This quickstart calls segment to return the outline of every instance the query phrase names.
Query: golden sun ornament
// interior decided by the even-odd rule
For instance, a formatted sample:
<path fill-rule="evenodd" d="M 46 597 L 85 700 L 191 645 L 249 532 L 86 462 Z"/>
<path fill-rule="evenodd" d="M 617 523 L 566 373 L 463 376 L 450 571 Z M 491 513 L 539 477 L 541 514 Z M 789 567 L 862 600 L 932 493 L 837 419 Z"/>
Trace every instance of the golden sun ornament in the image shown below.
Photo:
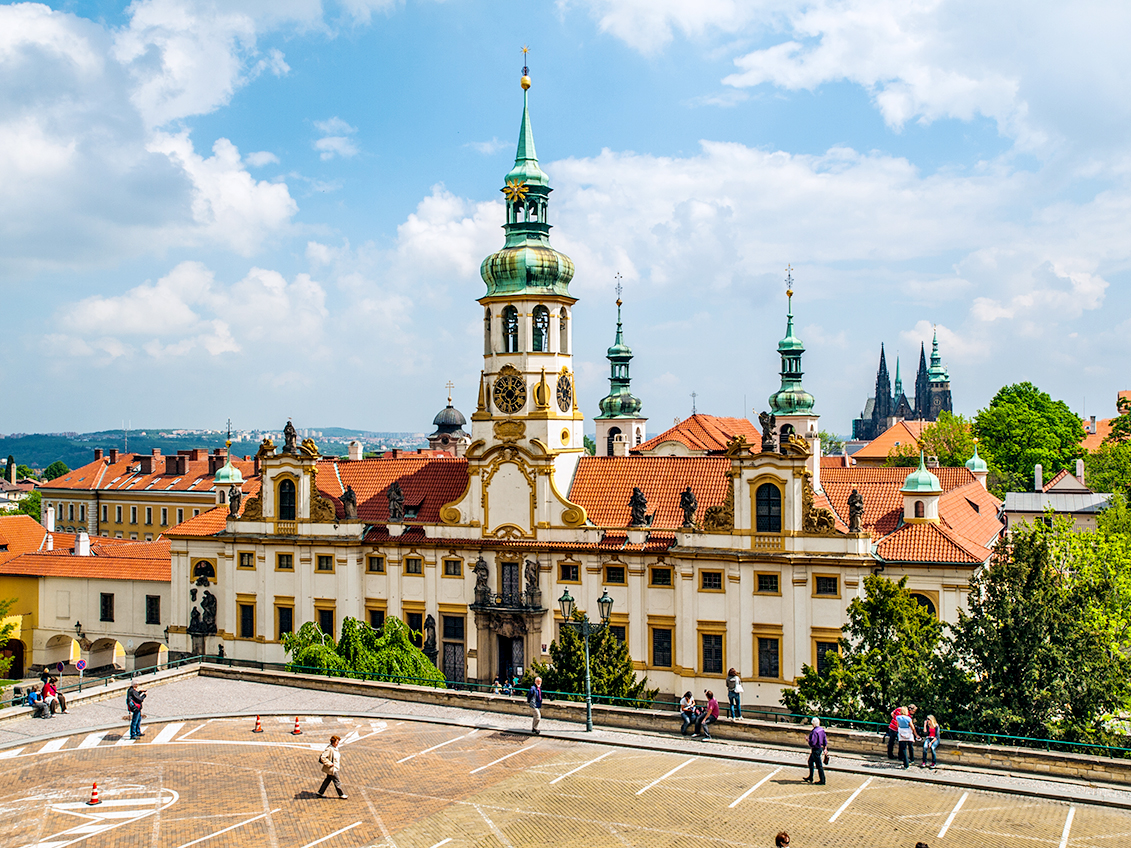
<path fill-rule="evenodd" d="M 524 200 L 528 190 L 526 183 L 517 179 L 507 180 L 503 190 L 508 200 L 512 202 L 520 201 Z"/>

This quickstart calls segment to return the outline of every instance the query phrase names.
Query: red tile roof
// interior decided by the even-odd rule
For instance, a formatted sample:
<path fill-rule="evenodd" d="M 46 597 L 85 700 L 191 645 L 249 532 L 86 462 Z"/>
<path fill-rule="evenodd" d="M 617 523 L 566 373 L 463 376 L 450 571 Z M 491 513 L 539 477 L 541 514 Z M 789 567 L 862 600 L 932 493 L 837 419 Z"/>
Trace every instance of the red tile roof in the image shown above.
<path fill-rule="evenodd" d="M 19 555 L 40 550 L 45 541 L 46 531 L 34 518 L 23 514 L 0 516 L 0 547 L 8 550 L 0 550 L 0 565 Z"/>
<path fill-rule="evenodd" d="M 990 550 L 974 543 L 956 533 L 943 524 L 929 523 L 910 523 L 903 525 L 880 541 L 877 546 L 877 555 L 888 562 L 929 563 L 945 563 L 975 565 L 986 562 L 992 554 Z"/>
<path fill-rule="evenodd" d="M 77 556 L 70 552 L 57 550 L 50 553 L 27 553 L 0 564 L 0 574 L 11 575 L 68 577 L 130 580 L 171 581 L 170 543 L 164 539 L 152 542 L 136 542 L 131 545 L 103 545 L 98 553 L 93 550 L 90 556 Z"/>
<path fill-rule="evenodd" d="M 852 459 L 879 464 L 885 461 L 894 447 L 910 444 L 915 445 L 921 437 L 923 432 L 932 422 L 916 420 L 912 421 L 898 421 L 862 448 L 852 454 Z"/>
<path fill-rule="evenodd" d="M 146 491 L 211 492 L 215 472 L 209 473 L 210 462 L 206 453 L 199 451 L 200 459 L 185 458 L 185 474 L 165 474 L 167 457 L 148 454 L 123 454 L 112 464 L 108 456 L 94 461 L 57 478 L 40 484 L 37 488 L 49 496 L 53 490 L 74 490 L 127 491 L 135 492 Z M 254 461 L 233 457 L 232 464 L 239 469 L 245 481 L 254 475 Z M 152 463 L 152 472 L 146 474 L 140 470 L 141 465 Z"/>
<path fill-rule="evenodd" d="M 662 433 L 631 449 L 631 453 L 636 454 L 648 453 L 664 442 L 671 441 L 679 442 L 693 451 L 710 453 L 725 451 L 727 443 L 737 435 L 745 436 L 747 442 L 758 451 L 761 443 L 761 434 L 752 422 L 744 418 L 721 417 L 703 414 L 695 414 Z"/>
<path fill-rule="evenodd" d="M 415 454 L 407 456 L 373 458 L 353 461 L 324 459 L 318 462 L 318 488 L 336 501 L 351 485 L 357 498 L 359 520 L 372 523 L 385 523 L 388 519 L 387 489 L 396 481 L 402 489 L 406 509 L 416 508 L 416 517 L 407 519 L 406 523 L 440 523 L 440 508 L 462 496 L 468 484 L 467 460 L 437 452 L 434 456 Z M 339 516 L 343 514 L 339 501 L 337 505 Z"/>
<path fill-rule="evenodd" d="M 164 535 L 170 537 L 203 537 L 215 535 L 226 528 L 228 506 L 218 505 L 166 530 Z M 246 507 L 246 499 L 241 510 Z"/>
<path fill-rule="evenodd" d="M 689 484 L 698 502 L 696 517 L 700 521 L 708 507 L 723 503 L 729 483 L 730 460 L 723 456 L 705 456 L 683 457 L 660 456 L 596 457 L 581 457 L 569 494 L 569 499 L 585 508 L 590 521 L 597 526 L 623 528 L 629 524 L 631 513 L 629 503 L 634 486 L 641 488 L 647 500 L 647 512 L 656 514 L 652 526 L 656 528 L 679 528 L 683 522 L 683 514 L 679 505 L 682 492 Z"/>

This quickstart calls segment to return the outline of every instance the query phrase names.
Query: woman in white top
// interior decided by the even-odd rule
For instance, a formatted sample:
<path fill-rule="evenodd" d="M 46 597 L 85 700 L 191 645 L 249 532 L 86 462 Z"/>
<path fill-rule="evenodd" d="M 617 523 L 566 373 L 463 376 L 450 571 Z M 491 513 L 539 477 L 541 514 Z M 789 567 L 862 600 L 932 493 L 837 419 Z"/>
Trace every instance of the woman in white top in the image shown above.
<path fill-rule="evenodd" d="M 691 691 L 687 691 L 679 703 L 679 708 L 682 720 L 681 735 L 687 735 L 687 731 L 690 725 L 694 723 L 696 719 L 695 701 Z"/>
<path fill-rule="evenodd" d="M 326 776 L 318 792 L 318 797 L 325 797 L 325 791 L 332 782 L 340 799 L 348 798 L 342 788 L 340 780 L 340 754 L 338 747 L 340 736 L 335 735 L 331 738 L 328 746 L 320 756 L 319 761 L 323 772 Z"/>

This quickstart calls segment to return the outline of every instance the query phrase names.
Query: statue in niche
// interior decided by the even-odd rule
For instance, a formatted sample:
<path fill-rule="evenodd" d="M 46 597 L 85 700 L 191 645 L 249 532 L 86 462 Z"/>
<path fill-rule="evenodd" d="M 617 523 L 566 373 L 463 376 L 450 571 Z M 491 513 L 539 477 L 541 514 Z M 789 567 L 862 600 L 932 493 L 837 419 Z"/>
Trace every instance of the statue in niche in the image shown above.
<path fill-rule="evenodd" d="M 215 635 L 217 631 L 216 622 L 217 609 L 218 603 L 216 598 L 210 591 L 206 590 L 202 594 L 201 605 L 203 612 L 201 624 L 204 635 Z"/>
<path fill-rule="evenodd" d="M 208 577 L 204 576 L 200 576 L 195 580 L 195 585 L 201 587 L 206 587 L 210 585 L 210 581 Z"/>
<path fill-rule="evenodd" d="M 289 419 L 284 429 L 284 442 L 283 453 L 294 455 L 297 451 L 297 431 Z"/>
<path fill-rule="evenodd" d="M 428 614 L 425 619 L 424 626 L 424 640 L 422 649 L 425 654 L 434 660 L 438 652 L 437 647 L 436 622 L 432 614 Z"/>
<path fill-rule="evenodd" d="M 190 599 L 194 604 L 197 600 L 197 596 L 198 590 L 194 587 L 190 589 Z"/>
<path fill-rule="evenodd" d="M 348 486 L 340 499 L 343 505 L 345 520 L 356 520 L 358 516 L 357 498 L 352 486 Z"/>
<path fill-rule="evenodd" d="M 389 520 L 390 523 L 399 524 L 403 522 L 405 513 L 404 504 L 405 498 L 398 481 L 394 481 L 388 488 L 387 492 Z"/>
<path fill-rule="evenodd" d="M 694 526 L 694 516 L 698 506 L 696 498 L 689 484 L 681 494 L 680 501 L 680 507 L 683 512 L 683 527 L 689 528 Z"/>
<path fill-rule="evenodd" d="M 762 430 L 762 435 L 761 452 L 776 452 L 776 447 L 774 439 L 774 434 L 776 430 L 776 417 L 773 413 L 761 412 L 758 417 Z"/>
<path fill-rule="evenodd" d="M 857 489 L 854 488 L 851 493 L 848 499 L 849 517 L 849 531 L 853 533 L 858 533 L 862 532 L 862 521 L 864 510 L 864 499 Z"/>
<path fill-rule="evenodd" d="M 242 490 L 239 486 L 232 484 L 228 491 L 229 517 L 235 518 L 239 516 L 241 506 L 243 499 L 243 494 Z"/>
<path fill-rule="evenodd" d="M 479 557 L 476 561 L 475 565 L 473 569 L 476 577 L 476 581 L 474 591 L 476 604 L 483 605 L 488 602 L 488 580 L 489 572 L 487 564 L 483 558 Z"/>
<path fill-rule="evenodd" d="M 646 515 L 647 501 L 645 495 L 639 487 L 634 487 L 632 495 L 630 499 L 631 517 L 629 526 L 634 527 L 646 526 Z"/>
<path fill-rule="evenodd" d="M 197 607 L 193 607 L 190 612 L 190 621 L 187 629 L 189 634 L 198 635 L 203 635 L 200 611 Z"/>
<path fill-rule="evenodd" d="M 539 592 L 539 565 L 536 561 L 528 560 L 525 561 L 525 567 L 524 571 L 526 586 L 526 592 L 532 595 Z"/>
<path fill-rule="evenodd" d="M 207 586 L 211 580 L 214 580 L 216 575 L 213 564 L 204 560 L 200 560 L 194 565 L 193 574 L 197 586 Z"/>

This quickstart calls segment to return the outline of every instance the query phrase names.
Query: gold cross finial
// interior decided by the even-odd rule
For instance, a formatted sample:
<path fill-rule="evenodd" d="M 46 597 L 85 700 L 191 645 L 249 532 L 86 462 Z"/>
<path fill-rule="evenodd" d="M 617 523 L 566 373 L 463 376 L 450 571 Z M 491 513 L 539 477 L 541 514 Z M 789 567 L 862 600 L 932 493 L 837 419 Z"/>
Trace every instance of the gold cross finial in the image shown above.
<path fill-rule="evenodd" d="M 617 295 L 617 303 L 618 307 L 622 305 L 621 296 L 623 289 L 621 282 L 622 276 L 618 271 L 614 277 L 617 281 L 615 288 Z"/>
<path fill-rule="evenodd" d="M 791 297 L 793 293 L 792 286 L 793 286 L 792 275 L 792 268 L 791 264 L 786 267 L 787 275 L 786 281 L 787 283 L 787 297 Z"/>
<path fill-rule="evenodd" d="M 450 380 L 446 383 L 446 387 L 448 391 L 448 405 L 451 406 L 452 400 L 452 391 L 454 388 L 454 384 Z"/>

